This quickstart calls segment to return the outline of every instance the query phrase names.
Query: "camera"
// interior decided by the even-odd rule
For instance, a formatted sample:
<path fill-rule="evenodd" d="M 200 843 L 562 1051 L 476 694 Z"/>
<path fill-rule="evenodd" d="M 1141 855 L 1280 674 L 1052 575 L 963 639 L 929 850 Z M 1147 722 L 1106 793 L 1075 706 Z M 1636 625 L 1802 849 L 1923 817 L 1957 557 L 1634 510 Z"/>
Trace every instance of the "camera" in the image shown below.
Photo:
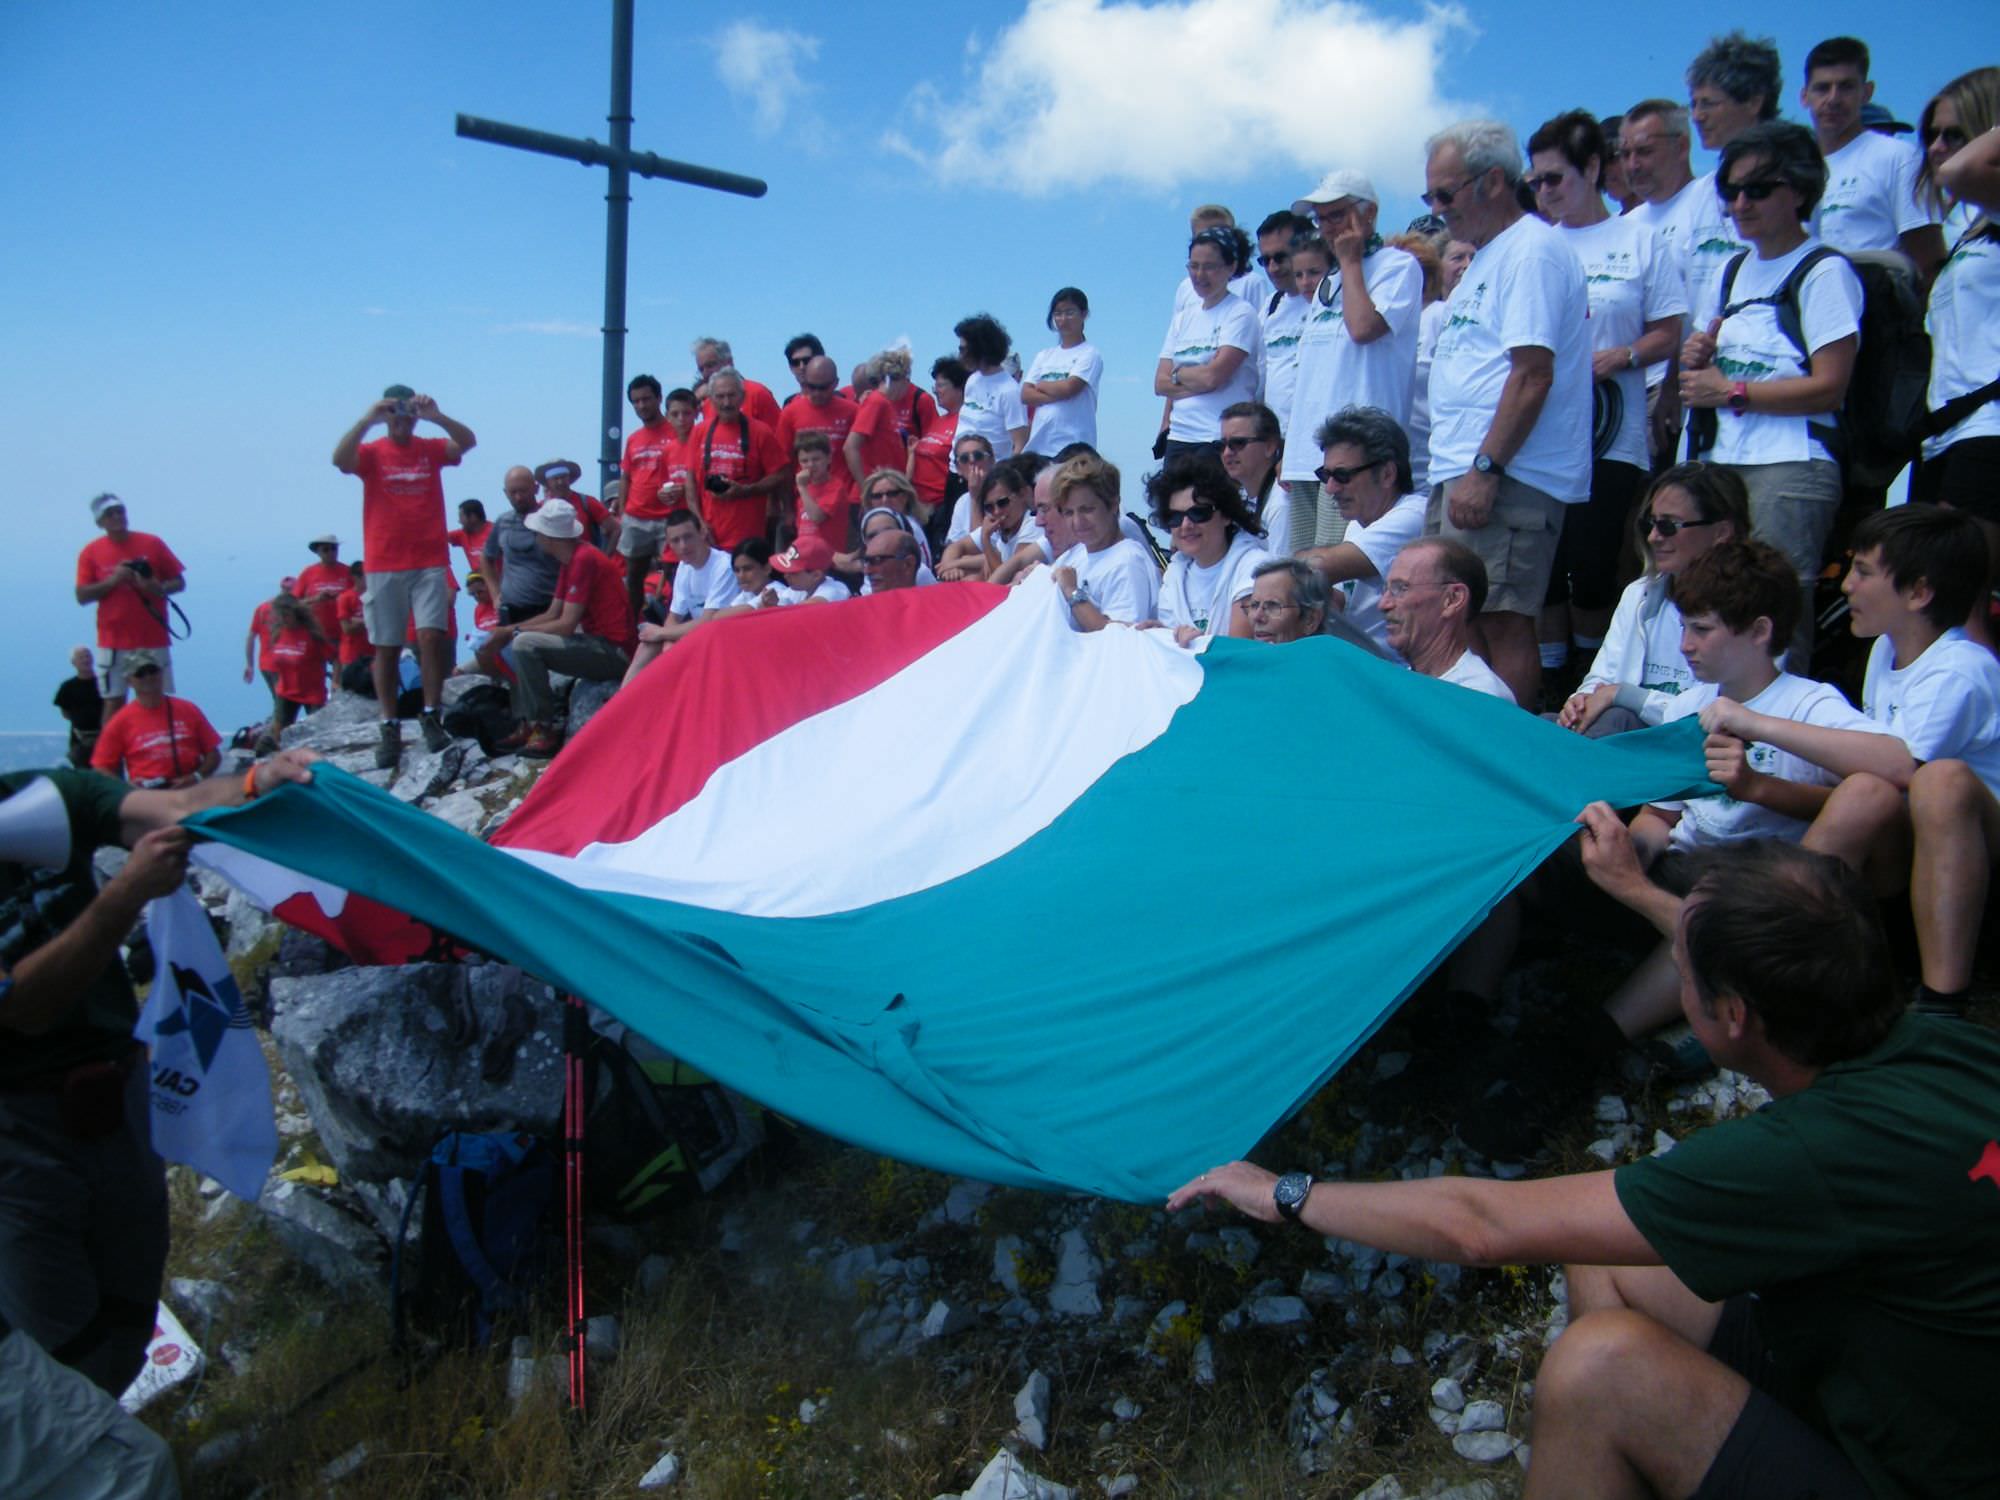
<path fill-rule="evenodd" d="M 125 565 L 138 578 L 151 578 L 153 574 L 153 568 L 149 559 L 142 557 L 126 559 Z"/>
<path fill-rule="evenodd" d="M 413 415 L 413 402 L 408 398 L 400 398 L 395 401 L 394 416 L 406 418 Z"/>
<path fill-rule="evenodd" d="M 718 475 L 711 474 L 704 478 L 704 486 L 709 493 L 719 495 L 726 493 L 731 486 L 730 481 Z"/>

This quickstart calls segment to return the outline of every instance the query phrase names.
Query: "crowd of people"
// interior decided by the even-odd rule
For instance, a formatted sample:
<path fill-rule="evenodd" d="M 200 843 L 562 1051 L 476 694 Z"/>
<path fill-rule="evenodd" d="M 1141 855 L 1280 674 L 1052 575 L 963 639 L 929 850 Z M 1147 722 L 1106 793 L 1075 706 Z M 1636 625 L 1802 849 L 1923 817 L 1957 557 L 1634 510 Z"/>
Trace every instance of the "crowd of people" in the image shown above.
<path fill-rule="evenodd" d="M 1524 924 L 1646 932 L 1653 947 L 1612 995 L 1545 1036 L 1409 1080 L 1448 1092 L 1461 1136 L 1497 1156 L 1526 1154 L 1608 1064 L 1745 1068 L 1781 1096 L 1775 1119 L 1677 1165 L 1502 1193 L 1316 1188 L 1234 1163 L 1183 1191 L 1419 1255 L 1568 1260 L 1581 1312 L 1545 1390 L 1557 1412 L 1615 1359 L 1641 1354 L 1659 1382 L 1723 1415 L 1674 1441 L 1647 1435 L 1644 1411 L 1536 1448 L 1529 1493 L 1795 1493 L 1968 1494 L 2000 1479 L 1967 1441 L 1979 1413 L 1937 1382 L 1966 1351 L 2000 1347 L 2000 1148 L 1981 1179 L 2000 1045 L 1962 1020 L 2000 832 L 2000 678 L 1989 617 L 2000 506 L 2000 67 L 1947 82 L 1909 127 L 1873 101 L 1866 45 L 1832 37 L 1806 54 L 1793 124 L 1775 45 L 1732 32 L 1690 61 L 1681 96 L 1650 95 L 1607 117 L 1572 109 L 1520 138 L 1492 119 L 1451 124 L 1423 146 L 1426 216 L 1386 236 L 1370 177 L 1345 164 L 1247 230 L 1219 204 L 1197 208 L 1155 369 L 1157 470 L 1134 485 L 1098 449 L 1103 358 L 1087 337 L 1088 294 L 1065 285 L 1047 303 L 1049 344 L 1023 363 L 998 319 L 968 315 L 921 385 L 903 347 L 841 369 L 811 333 L 787 343 L 788 393 L 745 376 L 726 340 L 697 339 L 687 384 L 636 375 L 621 466 L 597 498 L 572 460 L 509 468 L 498 515 L 467 499 L 448 531 L 443 477 L 477 441 L 430 396 L 393 384 L 338 439 L 332 462 L 362 482 L 363 560 L 343 564 L 333 533 L 251 618 L 243 665 L 273 696 L 260 754 L 337 688 L 375 697 L 381 768 L 399 764 L 406 716 L 433 751 L 452 738 L 439 710 L 450 672 L 504 682 L 517 720 L 499 748 L 546 758 L 564 743 L 552 674 L 628 685 L 690 639 L 745 613 L 968 582 L 1053 588 L 1074 630 L 1156 629 L 1164 649 L 1202 650 L 1217 636 L 1279 646 L 1320 635 L 1594 737 L 1697 717 L 1716 795 L 1633 810 L 1585 809 L 1582 834 L 1463 940 L 1411 1014 L 1452 1021 L 1491 1014 Z M 218 734 L 174 689 L 169 614 L 183 564 L 100 494 L 76 583 L 99 628 L 57 698 L 74 727 L 72 757 L 140 786 L 188 793 L 217 767 Z M 1856 704 L 1825 672 L 1816 585 L 1844 561 L 1845 630 L 1870 644 Z M 1881 951 L 1874 904 L 1905 898 L 1915 931 L 1914 1017 Z M 1902 1423 L 1855 1406 L 1885 1370 L 1904 1383 Z M 1761 1292 L 1784 1316 L 1718 1309 L 1708 1293 Z M 453 601 L 472 596 L 476 629 L 460 662 Z M 1838 1111 L 1893 1120 L 1893 1151 Z M 1909 1108 L 1973 1089 L 1987 1108 Z M 1796 1231 L 1760 1222 L 1765 1202 L 1797 1210 Z M 1910 1202 L 1948 1158 L 1956 1186 Z M 1889 478 L 1909 463 L 1909 503 L 1886 505 Z M 1830 1337 L 1802 1349 L 1801 1320 Z M 1694 174 L 1696 139 L 1718 164 Z"/>

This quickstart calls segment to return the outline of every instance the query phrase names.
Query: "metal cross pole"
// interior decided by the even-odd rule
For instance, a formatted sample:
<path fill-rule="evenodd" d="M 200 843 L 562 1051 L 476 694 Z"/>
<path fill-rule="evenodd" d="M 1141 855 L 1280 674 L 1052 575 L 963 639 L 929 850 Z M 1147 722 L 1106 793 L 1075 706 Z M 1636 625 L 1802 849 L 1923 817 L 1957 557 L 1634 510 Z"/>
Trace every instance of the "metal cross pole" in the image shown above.
<path fill-rule="evenodd" d="M 457 136 L 608 168 L 602 407 L 600 451 L 600 488 L 617 475 L 622 457 L 620 442 L 624 410 L 624 354 L 629 194 L 629 176 L 662 178 L 754 198 L 765 195 L 768 185 L 762 180 L 631 150 L 633 0 L 612 0 L 612 63 L 608 145 L 461 114 L 456 115 Z"/>

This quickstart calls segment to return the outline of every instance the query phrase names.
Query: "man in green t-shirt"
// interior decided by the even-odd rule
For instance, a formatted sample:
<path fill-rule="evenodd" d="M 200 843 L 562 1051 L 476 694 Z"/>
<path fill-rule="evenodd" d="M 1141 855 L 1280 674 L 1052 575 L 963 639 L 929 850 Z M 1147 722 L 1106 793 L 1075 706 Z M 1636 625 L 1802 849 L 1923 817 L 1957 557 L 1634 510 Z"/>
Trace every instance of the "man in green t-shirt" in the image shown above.
<path fill-rule="evenodd" d="M 148 1070 L 133 1034 L 137 1003 L 117 952 L 150 898 L 174 891 L 184 879 L 194 836 L 178 822 L 196 811 L 235 804 L 287 781 L 308 781 L 314 753 L 294 750 L 260 763 L 248 777 L 229 775 L 177 790 L 137 790 L 101 774 L 64 769 L 0 774 L 0 1327 L 24 1330 L 53 1355 L 117 1397 L 138 1373 L 151 1335 L 168 1242 L 164 1168 L 150 1147 Z M 121 870 L 98 889 L 91 869 L 96 850 L 114 844 L 132 850 Z"/>
<path fill-rule="evenodd" d="M 1317 1232 L 1427 1259 L 1477 1264 L 1565 1261 L 1571 1320 L 1538 1371 L 1528 1495 L 1916 1499 L 2000 1494 L 2000 1459 L 1989 1411 L 2000 1346 L 2000 1040 L 1981 1026 L 1905 1013 L 1869 892 L 1835 859 L 1771 840 L 1734 844 L 1714 855 L 1684 900 L 1649 885 L 1616 812 L 1597 803 L 1581 814 L 1583 863 L 1595 881 L 1672 934 L 1685 1017 L 1712 1058 L 1764 1085 L 1775 1102 L 1620 1169 L 1514 1183 L 1455 1176 L 1387 1184 L 1324 1182 L 1235 1162 L 1202 1174 L 1168 1198 L 1169 1210 L 1211 1197 L 1271 1223 L 1289 1217 Z"/>

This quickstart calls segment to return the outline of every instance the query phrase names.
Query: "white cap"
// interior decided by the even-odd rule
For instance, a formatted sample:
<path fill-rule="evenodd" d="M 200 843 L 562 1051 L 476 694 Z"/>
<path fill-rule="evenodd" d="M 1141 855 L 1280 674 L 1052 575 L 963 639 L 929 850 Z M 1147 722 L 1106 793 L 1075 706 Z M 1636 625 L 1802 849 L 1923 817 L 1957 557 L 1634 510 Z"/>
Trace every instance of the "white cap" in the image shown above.
<path fill-rule="evenodd" d="M 530 531 L 556 539 L 576 539 L 581 537 L 583 528 L 572 505 L 562 500 L 548 500 L 525 518 L 524 524 Z"/>
<path fill-rule="evenodd" d="M 1354 169 L 1336 169 L 1328 173 L 1313 191 L 1294 202 L 1292 211 L 1309 216 L 1315 206 L 1349 198 L 1379 205 L 1379 199 L 1372 182 L 1366 174 Z"/>
<path fill-rule="evenodd" d="M 336 547 L 340 545 L 337 535 L 329 532 L 315 537 L 308 543 L 309 549 L 315 549 L 322 546 L 332 546 Z"/>
<path fill-rule="evenodd" d="M 124 503 L 116 494 L 105 492 L 94 496 L 89 504 L 93 521 L 100 520 L 105 511 L 112 508 L 124 508 Z"/>

